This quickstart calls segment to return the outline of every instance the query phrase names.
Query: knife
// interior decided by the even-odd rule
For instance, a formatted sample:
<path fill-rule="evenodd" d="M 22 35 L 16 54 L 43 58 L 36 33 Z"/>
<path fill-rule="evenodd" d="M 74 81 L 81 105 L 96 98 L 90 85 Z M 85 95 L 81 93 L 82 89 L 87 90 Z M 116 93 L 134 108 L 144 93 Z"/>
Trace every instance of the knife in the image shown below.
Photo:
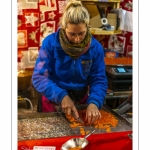
<path fill-rule="evenodd" d="M 84 124 L 83 120 L 79 117 L 78 118 L 72 110 L 71 112 L 72 116 L 81 123 Z"/>
<path fill-rule="evenodd" d="M 83 120 L 79 117 L 77 117 L 73 111 L 71 111 L 71 115 L 78 121 L 82 124 L 84 124 Z M 59 105 L 57 110 L 59 114 L 63 112 L 62 109 L 61 105 Z"/>

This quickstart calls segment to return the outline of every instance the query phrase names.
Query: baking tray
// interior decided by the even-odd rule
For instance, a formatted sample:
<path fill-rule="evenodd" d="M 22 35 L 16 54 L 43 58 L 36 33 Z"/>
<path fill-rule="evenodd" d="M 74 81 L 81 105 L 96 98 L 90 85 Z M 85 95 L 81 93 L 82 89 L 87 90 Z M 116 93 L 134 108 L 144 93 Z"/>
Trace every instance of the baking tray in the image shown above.
<path fill-rule="evenodd" d="M 19 113 L 18 116 L 18 141 L 22 140 L 39 139 L 45 138 L 60 137 L 73 135 L 77 135 L 76 134 L 68 124 L 65 119 L 56 112 L 44 113 L 40 113 L 34 112 L 36 113 Z M 28 130 L 29 132 L 26 131 Z M 21 133 L 24 132 L 23 134 Z"/>
<path fill-rule="evenodd" d="M 129 122 L 124 118 L 120 115 L 115 112 L 106 105 L 104 104 L 102 108 L 101 109 L 106 111 L 112 114 L 116 117 L 117 120 L 118 118 L 118 123 L 116 127 L 111 127 L 111 132 L 119 132 L 128 131 L 132 131 L 132 124 Z M 84 128 L 85 131 L 91 131 L 96 128 L 93 127 L 95 126 L 77 126 L 79 127 L 72 128 L 77 135 L 80 135 L 80 129 L 81 127 Z M 93 133 L 96 134 L 107 133 L 105 129 L 95 129 L 97 130 Z M 87 108 L 87 105 L 84 104 L 83 106 L 83 104 L 81 105 L 76 106 L 77 110 L 83 110 Z M 62 111 L 61 115 L 67 122 L 69 126 L 70 124 L 69 120 L 68 120 L 63 112 Z M 58 107 L 55 108 L 58 110 Z"/>
<path fill-rule="evenodd" d="M 127 110 L 127 111 L 122 114 L 119 114 L 118 111 L 114 111 L 118 114 L 122 116 L 120 117 L 122 117 L 126 120 L 132 124 L 133 120 L 132 107 L 131 108 Z"/>

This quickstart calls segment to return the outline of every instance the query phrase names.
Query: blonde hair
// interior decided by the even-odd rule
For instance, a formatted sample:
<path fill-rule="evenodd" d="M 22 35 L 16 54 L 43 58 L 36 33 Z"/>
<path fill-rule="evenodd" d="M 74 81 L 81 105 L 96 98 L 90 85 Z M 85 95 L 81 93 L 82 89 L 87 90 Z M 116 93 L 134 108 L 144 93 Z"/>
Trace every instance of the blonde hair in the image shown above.
<path fill-rule="evenodd" d="M 61 18 L 60 19 L 59 25 L 63 28 L 66 28 L 67 24 L 68 23 L 77 24 L 81 23 L 85 23 L 88 27 L 89 23 L 89 19 L 90 17 L 88 12 L 86 8 L 82 5 L 81 1 L 73 0 L 68 0 L 70 1 L 66 1 L 66 6 L 65 6 L 63 14 Z"/>

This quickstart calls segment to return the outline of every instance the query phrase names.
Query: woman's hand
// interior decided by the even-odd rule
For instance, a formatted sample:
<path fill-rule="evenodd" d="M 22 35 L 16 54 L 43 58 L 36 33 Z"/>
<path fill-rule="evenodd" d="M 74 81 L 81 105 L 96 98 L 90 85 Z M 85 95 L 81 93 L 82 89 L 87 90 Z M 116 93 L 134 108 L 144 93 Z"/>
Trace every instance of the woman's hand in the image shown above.
<path fill-rule="evenodd" d="M 78 111 L 77 111 L 76 107 L 75 107 L 73 102 L 69 96 L 67 94 L 63 99 L 61 103 L 61 105 L 63 112 L 67 114 L 67 115 L 71 115 L 71 110 L 75 113 L 76 117 L 79 117 Z"/>
<path fill-rule="evenodd" d="M 85 122 L 87 120 L 89 124 L 91 124 L 95 121 L 100 119 L 101 117 L 101 115 L 97 106 L 96 105 L 91 103 L 91 104 L 88 105 L 86 112 L 86 117 Z"/>

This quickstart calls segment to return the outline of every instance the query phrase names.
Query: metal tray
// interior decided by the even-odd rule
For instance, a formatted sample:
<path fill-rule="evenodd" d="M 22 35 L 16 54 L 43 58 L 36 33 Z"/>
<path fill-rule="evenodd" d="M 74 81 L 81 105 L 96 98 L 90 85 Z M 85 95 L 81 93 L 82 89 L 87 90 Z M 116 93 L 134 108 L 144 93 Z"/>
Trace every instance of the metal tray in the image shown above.
<path fill-rule="evenodd" d="M 106 107 L 105 103 L 101 109 L 111 113 L 112 114 L 118 119 L 118 123 L 116 127 L 111 127 L 111 132 L 116 132 L 131 131 L 132 129 L 132 124 L 129 122 L 124 118 L 120 115 L 115 112 L 107 106 Z M 93 127 L 95 126 L 77 126 L 79 127 L 72 128 L 77 135 L 80 135 L 80 128 L 83 127 L 85 131 L 91 131 L 96 128 Z M 97 130 L 93 133 L 95 134 L 108 133 L 103 129 L 95 129 Z M 83 110 L 87 108 L 87 105 L 83 104 L 85 105 L 81 105 L 75 107 L 79 110 Z M 67 122 L 69 126 L 70 123 L 69 120 L 66 118 L 64 113 L 61 113 L 61 114 Z M 58 109 L 58 108 L 59 107 L 55 108 Z"/>
<path fill-rule="evenodd" d="M 37 139 L 47 138 L 58 137 L 73 135 L 77 135 L 76 134 L 68 124 L 65 119 L 56 112 L 44 113 L 40 113 L 34 112 L 36 113 L 30 113 L 26 114 L 22 113 L 18 114 L 18 141 L 22 140 Z M 23 131 L 26 133 L 27 130 L 29 130 L 29 132 L 28 134 L 24 134 L 24 136 L 21 135 L 23 135 L 22 132 Z M 28 123 L 26 127 L 24 122 L 26 122 Z M 22 124 L 20 123 L 24 124 L 19 127 L 19 124 Z M 46 121 L 43 119 L 47 119 Z M 44 133 L 43 131 L 44 128 Z M 48 116 L 48 120 L 47 118 Z M 41 129 L 43 130 L 40 130 Z"/>

